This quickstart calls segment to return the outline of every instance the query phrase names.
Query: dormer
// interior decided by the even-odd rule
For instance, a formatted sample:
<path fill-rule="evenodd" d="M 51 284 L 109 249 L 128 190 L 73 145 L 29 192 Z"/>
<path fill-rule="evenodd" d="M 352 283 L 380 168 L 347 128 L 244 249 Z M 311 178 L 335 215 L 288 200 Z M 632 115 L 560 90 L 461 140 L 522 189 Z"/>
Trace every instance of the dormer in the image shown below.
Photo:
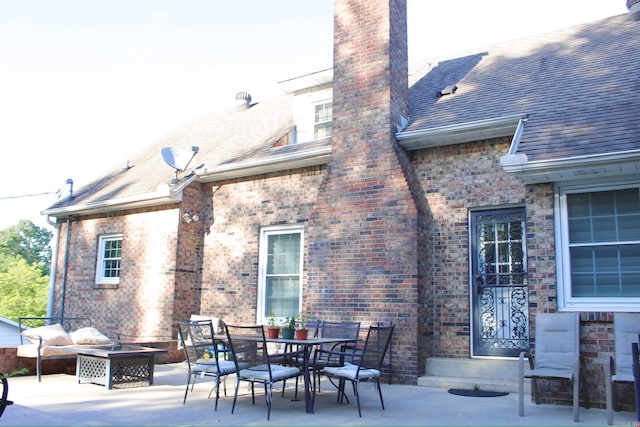
<path fill-rule="evenodd" d="M 278 83 L 281 89 L 287 93 L 294 95 L 293 119 L 296 128 L 295 133 L 290 143 L 302 143 L 331 138 L 332 124 L 333 68 L 321 71 L 283 81 Z"/>

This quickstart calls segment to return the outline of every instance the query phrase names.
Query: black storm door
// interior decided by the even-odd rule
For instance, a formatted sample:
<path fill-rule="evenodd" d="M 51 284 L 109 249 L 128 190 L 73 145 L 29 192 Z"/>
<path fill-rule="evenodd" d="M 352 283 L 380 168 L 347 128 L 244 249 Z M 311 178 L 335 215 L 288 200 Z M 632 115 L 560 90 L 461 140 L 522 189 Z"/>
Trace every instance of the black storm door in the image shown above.
<path fill-rule="evenodd" d="M 471 214 L 472 285 L 473 341 L 472 351 L 474 356 L 492 356 L 515 357 L 523 350 L 529 350 L 529 326 L 527 278 L 527 261 L 525 235 L 525 208 L 513 208 L 488 211 L 478 211 Z"/>

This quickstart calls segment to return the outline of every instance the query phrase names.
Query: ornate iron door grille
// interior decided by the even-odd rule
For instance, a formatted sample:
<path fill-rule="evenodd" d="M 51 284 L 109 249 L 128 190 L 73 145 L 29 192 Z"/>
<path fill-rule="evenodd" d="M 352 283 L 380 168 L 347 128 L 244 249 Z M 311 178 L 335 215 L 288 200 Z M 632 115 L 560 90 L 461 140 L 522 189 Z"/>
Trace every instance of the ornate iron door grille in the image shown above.
<path fill-rule="evenodd" d="M 529 333 L 525 219 L 525 212 L 523 208 L 485 212 L 472 213 L 472 282 L 472 311 L 474 316 L 473 343 L 473 355 L 516 357 L 520 351 L 529 349 Z"/>

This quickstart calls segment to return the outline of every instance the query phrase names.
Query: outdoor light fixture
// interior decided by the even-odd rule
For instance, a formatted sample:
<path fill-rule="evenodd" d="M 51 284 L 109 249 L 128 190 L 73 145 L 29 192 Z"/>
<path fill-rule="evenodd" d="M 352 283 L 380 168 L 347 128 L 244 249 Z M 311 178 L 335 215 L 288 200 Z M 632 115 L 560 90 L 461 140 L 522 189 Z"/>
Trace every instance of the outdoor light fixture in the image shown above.
<path fill-rule="evenodd" d="M 194 222 L 198 222 L 200 218 L 199 219 L 199 215 L 195 214 L 191 214 L 188 212 L 186 212 L 182 217 L 183 222 L 188 223 Z"/>

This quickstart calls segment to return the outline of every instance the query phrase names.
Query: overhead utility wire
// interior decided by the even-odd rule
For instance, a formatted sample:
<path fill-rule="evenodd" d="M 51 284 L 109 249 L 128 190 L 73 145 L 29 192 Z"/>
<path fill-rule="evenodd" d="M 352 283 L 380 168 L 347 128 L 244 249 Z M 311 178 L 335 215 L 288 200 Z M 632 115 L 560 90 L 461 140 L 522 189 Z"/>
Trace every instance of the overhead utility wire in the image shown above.
<path fill-rule="evenodd" d="M 46 192 L 34 194 L 30 194 L 13 196 L 9 196 L 1 197 L 0 195 L 0 200 L 13 199 L 20 198 L 33 197 L 45 195 L 59 194 L 60 192 L 61 191 L 57 191 L 53 192 Z"/>

